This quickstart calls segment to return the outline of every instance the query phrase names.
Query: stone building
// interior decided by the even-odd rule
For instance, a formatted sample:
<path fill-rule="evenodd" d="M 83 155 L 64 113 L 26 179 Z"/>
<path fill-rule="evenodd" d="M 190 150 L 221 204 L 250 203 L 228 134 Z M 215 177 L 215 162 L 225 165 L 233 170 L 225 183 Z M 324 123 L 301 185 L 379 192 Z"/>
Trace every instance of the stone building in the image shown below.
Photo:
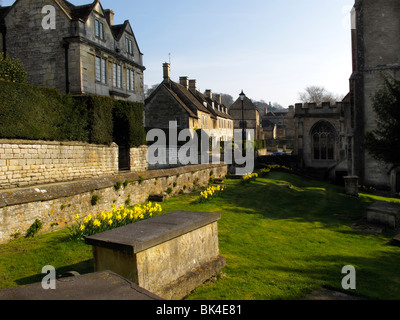
<path fill-rule="evenodd" d="M 290 105 L 287 111 L 275 112 L 266 110 L 266 114 L 262 116 L 262 128 L 264 133 L 264 137 L 267 141 L 267 145 L 270 147 L 278 146 L 284 147 L 284 146 L 290 149 L 294 149 L 295 127 L 295 118 L 294 120 L 295 111 L 294 106 Z"/>
<path fill-rule="evenodd" d="M 233 139 L 233 120 L 228 113 L 228 108 L 222 104 L 220 96 L 214 97 L 211 90 L 207 90 L 205 95 L 197 90 L 197 84 L 196 80 L 189 80 L 188 77 L 180 77 L 179 83 L 172 81 L 170 77 L 170 65 L 166 62 L 163 66 L 163 74 L 164 80 L 152 93 L 145 101 L 145 127 L 149 129 L 153 128 L 168 129 L 171 121 L 176 121 L 179 129 L 201 129 L 206 131 L 224 141 L 228 141 Z"/>
<path fill-rule="evenodd" d="M 348 103 L 344 101 L 332 105 L 328 102 L 321 105 L 320 106 L 314 103 L 296 104 L 295 106 L 294 123 L 296 139 L 294 139 L 294 154 L 296 154 L 298 159 L 298 164 L 300 168 L 307 169 L 319 174 L 324 178 L 328 178 L 339 182 L 341 178 L 347 174 L 347 157 L 346 122 L 345 118 L 348 107 Z"/>
<path fill-rule="evenodd" d="M 119 25 L 114 25 L 114 12 L 109 9 L 104 10 L 99 0 L 95 0 L 91 4 L 76 6 L 65 0 L 16 0 L 12 6 L 0 8 L 0 51 L 17 58 L 23 63 L 28 75 L 28 80 L 31 84 L 57 89 L 64 93 L 81 94 L 94 94 L 132 101 L 144 102 L 144 96 L 143 73 L 145 69 L 143 65 L 143 55 L 140 50 L 131 26 L 128 20 Z M 48 21 L 54 21 L 55 28 L 48 27 Z M 47 12 L 46 8 L 54 8 L 54 16 L 51 10 Z"/>
<path fill-rule="evenodd" d="M 243 128 L 242 124 L 244 123 L 244 128 L 254 130 L 254 140 L 263 140 L 264 136 L 262 130 L 261 122 L 260 117 L 260 113 L 258 109 L 249 98 L 245 96 L 242 104 L 240 97 L 231 105 L 229 109 L 229 113 L 234 120 L 234 129 L 238 130 Z"/>
<path fill-rule="evenodd" d="M 400 168 L 395 166 L 377 162 L 371 156 L 364 147 L 364 138 L 366 133 L 376 128 L 376 116 L 372 104 L 372 98 L 376 92 L 383 84 L 383 75 L 390 75 L 400 80 L 400 2 L 396 0 L 356 0 L 352 14 L 352 33 L 353 71 L 350 81 L 350 126 L 348 134 L 349 154 L 349 174 L 358 176 L 361 184 L 373 185 L 379 188 L 390 189 L 394 192 L 400 192 Z"/>

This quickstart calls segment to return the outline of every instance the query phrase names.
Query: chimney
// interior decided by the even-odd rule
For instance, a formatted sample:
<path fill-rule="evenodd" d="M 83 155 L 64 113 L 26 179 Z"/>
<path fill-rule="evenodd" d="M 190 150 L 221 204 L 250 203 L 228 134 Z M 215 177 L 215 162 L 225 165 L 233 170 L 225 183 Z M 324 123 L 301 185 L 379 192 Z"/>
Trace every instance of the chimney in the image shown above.
<path fill-rule="evenodd" d="M 164 80 L 170 80 L 170 64 L 168 63 L 164 63 L 163 66 L 163 76 Z"/>
<path fill-rule="evenodd" d="M 187 89 L 189 89 L 189 81 L 187 76 L 183 76 L 185 77 L 180 77 L 180 84 L 183 86 Z"/>
<path fill-rule="evenodd" d="M 213 97 L 212 90 L 209 89 L 205 91 L 207 92 L 205 93 L 206 97 L 212 100 Z"/>
<path fill-rule="evenodd" d="M 104 11 L 106 18 L 111 26 L 115 25 L 114 24 L 114 15 L 115 15 L 113 11 L 111 9 L 107 9 Z"/>
<path fill-rule="evenodd" d="M 189 89 L 196 91 L 197 89 L 197 85 L 196 80 L 189 80 Z"/>
<path fill-rule="evenodd" d="M 215 97 L 215 99 L 218 103 L 219 104 L 221 105 L 222 103 L 222 98 L 220 94 L 216 94 Z"/>

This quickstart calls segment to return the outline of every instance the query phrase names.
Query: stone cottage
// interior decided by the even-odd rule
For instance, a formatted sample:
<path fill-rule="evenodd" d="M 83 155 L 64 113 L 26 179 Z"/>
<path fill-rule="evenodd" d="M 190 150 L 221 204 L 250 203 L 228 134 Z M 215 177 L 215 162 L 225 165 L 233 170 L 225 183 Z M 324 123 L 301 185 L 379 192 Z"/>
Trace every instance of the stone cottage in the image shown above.
<path fill-rule="evenodd" d="M 261 123 L 259 110 L 247 96 L 245 96 L 243 102 L 243 115 L 242 112 L 242 102 L 240 97 L 231 105 L 229 109 L 229 113 L 234 120 L 234 129 L 239 130 L 243 128 L 242 124 L 244 123 L 245 128 L 252 130 L 254 130 L 254 139 L 259 140 L 264 139 Z"/>
<path fill-rule="evenodd" d="M 95 0 L 91 4 L 76 6 L 65 0 L 16 0 L 12 6 L 0 8 L 0 51 L 17 58 L 22 62 L 27 72 L 29 83 L 34 85 L 55 88 L 64 93 L 81 94 L 96 94 L 131 101 L 144 102 L 144 96 L 143 73 L 145 69 L 143 65 L 143 55 L 140 50 L 130 23 L 128 19 L 121 25 L 114 25 L 114 11 L 103 8 L 99 0 Z M 46 26 L 47 21 L 54 21 L 54 28 Z"/>
<path fill-rule="evenodd" d="M 352 14 L 352 39 L 353 61 L 353 72 L 350 79 L 350 108 L 348 139 L 350 153 L 348 170 L 349 174 L 358 176 L 361 184 L 370 185 L 400 193 L 400 168 L 391 164 L 380 163 L 373 159 L 364 146 L 364 138 L 366 133 L 376 128 L 376 115 L 373 109 L 372 98 L 376 92 L 383 84 L 383 75 L 390 75 L 400 80 L 400 2 L 396 0 L 356 0 Z"/>
<path fill-rule="evenodd" d="M 163 74 L 164 80 L 152 93 L 145 101 L 145 127 L 149 129 L 153 128 L 168 129 L 171 122 L 175 121 L 179 129 L 202 129 L 224 141 L 229 141 L 233 139 L 233 120 L 228 112 L 228 108 L 222 104 L 220 96 L 214 97 L 211 90 L 207 90 L 205 95 L 197 90 L 196 80 L 189 80 L 188 77 L 180 77 L 179 83 L 172 81 L 170 77 L 170 65 L 166 62 L 163 66 Z"/>

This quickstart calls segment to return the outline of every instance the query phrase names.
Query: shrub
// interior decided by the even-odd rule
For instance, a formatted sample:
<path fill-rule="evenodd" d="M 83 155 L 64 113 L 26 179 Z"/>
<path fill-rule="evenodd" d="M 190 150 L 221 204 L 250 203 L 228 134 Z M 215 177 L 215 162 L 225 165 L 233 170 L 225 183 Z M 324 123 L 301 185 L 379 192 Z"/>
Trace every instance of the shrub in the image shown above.
<path fill-rule="evenodd" d="M 92 196 L 91 201 L 92 206 L 93 206 L 97 205 L 100 200 L 100 196 L 95 194 L 95 195 Z"/>
<path fill-rule="evenodd" d="M 26 236 L 26 238 L 30 237 L 34 237 L 42 228 L 43 225 L 41 221 L 42 220 L 36 219 L 34 223 L 31 225 L 27 231 L 25 238 Z"/>
<path fill-rule="evenodd" d="M 0 80 L 2 80 L 17 83 L 26 83 L 27 81 L 27 74 L 21 62 L 16 58 L 12 59 L 8 56 L 4 56 L 4 53 L 0 53 Z"/>
<path fill-rule="evenodd" d="M 82 95 L 76 96 L 60 94 L 56 89 L 43 88 L 21 83 L 13 83 L 0 80 L 0 138 L 57 141 L 78 141 L 104 145 L 109 145 L 113 142 L 122 145 L 133 147 L 145 144 L 145 137 L 143 125 L 143 104 L 116 100 L 112 98 L 93 95 Z"/>

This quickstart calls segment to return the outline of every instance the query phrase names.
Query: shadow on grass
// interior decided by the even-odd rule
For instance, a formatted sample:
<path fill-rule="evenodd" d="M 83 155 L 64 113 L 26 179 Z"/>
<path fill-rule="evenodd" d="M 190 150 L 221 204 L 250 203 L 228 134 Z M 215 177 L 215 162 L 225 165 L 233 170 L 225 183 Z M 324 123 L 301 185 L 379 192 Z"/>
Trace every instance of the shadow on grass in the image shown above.
<path fill-rule="evenodd" d="M 326 225 L 358 219 L 365 217 L 367 208 L 372 202 L 367 200 L 348 196 L 343 193 L 345 189 L 334 185 L 330 185 L 323 182 L 303 180 L 296 176 L 288 174 L 276 173 L 270 178 L 260 178 L 255 181 L 244 186 L 232 180 L 228 182 L 235 188 L 229 188 L 230 191 L 223 195 L 223 199 L 229 202 L 231 207 L 236 207 L 249 213 L 261 214 L 267 219 L 277 220 L 280 219 L 303 219 L 307 221 L 318 221 Z"/>
<path fill-rule="evenodd" d="M 310 256 L 305 260 L 299 262 L 302 267 L 288 266 L 277 266 L 269 268 L 278 272 L 283 272 L 294 275 L 299 275 L 306 283 L 306 281 L 323 283 L 323 287 L 331 288 L 346 293 L 350 293 L 376 300 L 400 300 L 400 276 L 398 270 L 398 266 L 400 263 L 400 256 L 399 252 L 385 252 L 373 257 L 369 257 L 338 255 L 322 255 Z M 356 271 L 356 290 L 344 290 L 342 286 L 342 280 L 348 274 L 342 274 L 342 268 L 348 265 L 353 266 Z M 305 264 L 309 265 L 309 268 L 304 268 Z"/>
<path fill-rule="evenodd" d="M 57 277 L 58 277 L 66 273 L 74 271 L 79 273 L 80 274 L 85 274 L 92 273 L 94 272 L 94 268 L 93 259 L 83 261 L 72 265 L 66 266 L 56 269 L 56 273 Z M 26 285 L 41 282 L 45 275 L 46 274 L 37 274 L 35 275 L 34 275 L 18 279 L 15 282 L 19 285 Z"/>

